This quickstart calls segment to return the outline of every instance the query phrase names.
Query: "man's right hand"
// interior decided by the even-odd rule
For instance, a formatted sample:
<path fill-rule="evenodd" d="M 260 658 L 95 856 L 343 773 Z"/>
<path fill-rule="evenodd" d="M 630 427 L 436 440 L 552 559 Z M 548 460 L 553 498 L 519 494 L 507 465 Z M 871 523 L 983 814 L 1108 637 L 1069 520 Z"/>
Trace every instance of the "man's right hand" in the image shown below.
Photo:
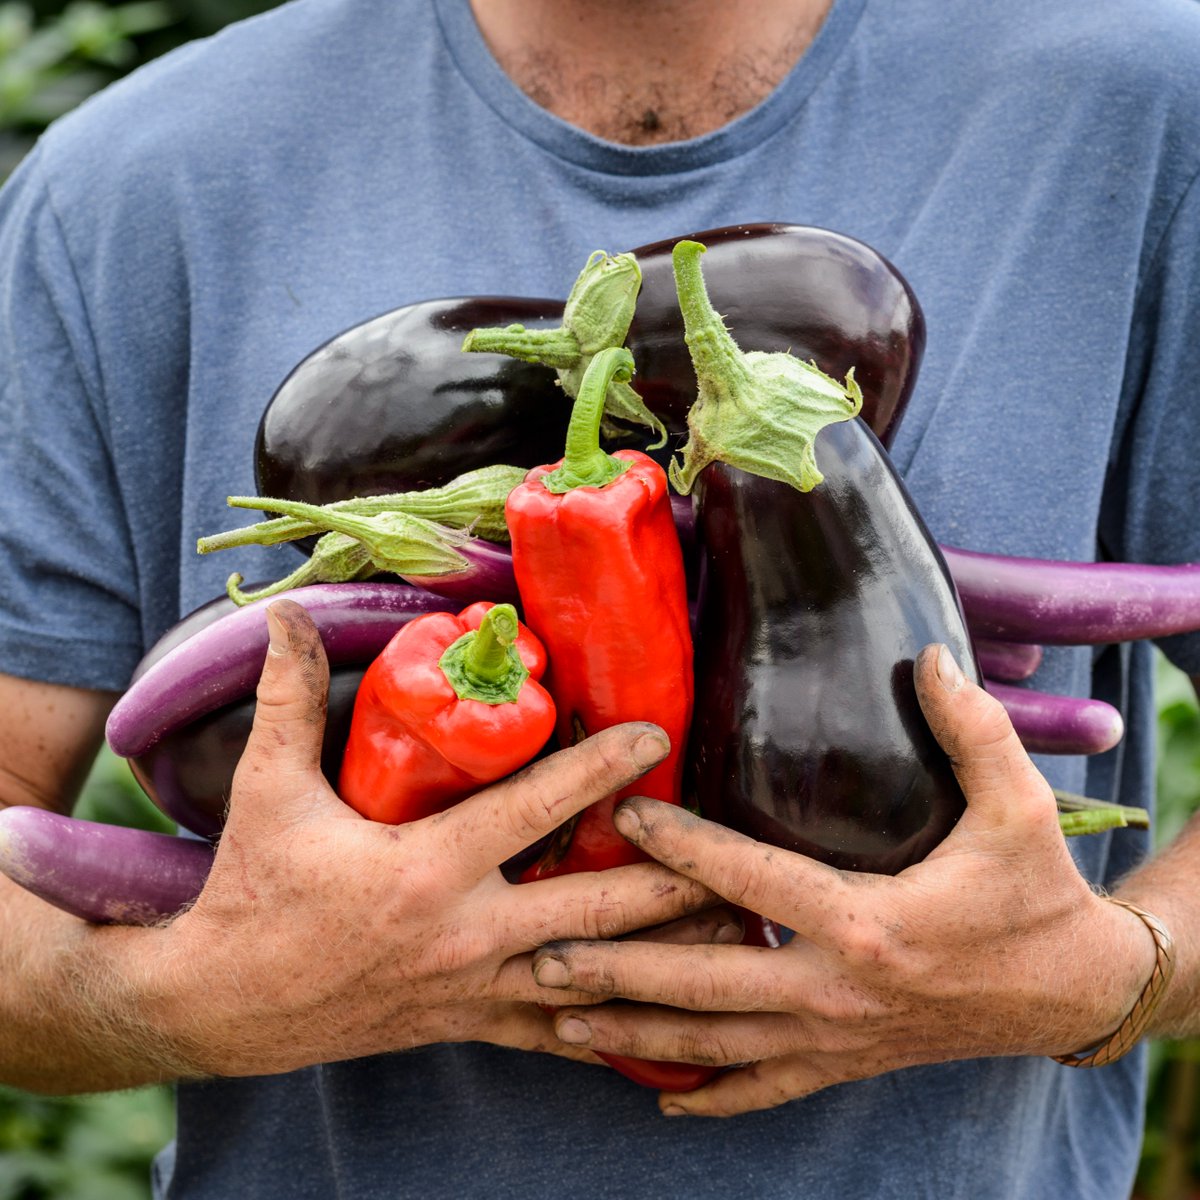
<path fill-rule="evenodd" d="M 107 962 L 114 994 L 138 1005 L 145 1056 L 160 1059 L 163 1075 L 258 1075 L 436 1042 L 480 1040 L 532 1049 L 560 1049 L 540 1005 L 588 1002 L 532 983 L 530 951 L 552 940 L 613 937 L 680 917 L 713 903 L 711 892 L 659 865 L 650 863 L 514 886 L 505 881 L 498 866 L 589 804 L 635 780 L 668 752 L 664 734 L 654 725 L 628 724 L 606 730 L 431 818 L 398 827 L 368 822 L 342 803 L 318 767 L 329 671 L 318 634 L 301 606 L 282 600 L 271 607 L 272 643 L 259 686 L 256 722 L 235 776 L 228 817 L 209 880 L 192 909 L 148 937 L 126 937 Z"/>

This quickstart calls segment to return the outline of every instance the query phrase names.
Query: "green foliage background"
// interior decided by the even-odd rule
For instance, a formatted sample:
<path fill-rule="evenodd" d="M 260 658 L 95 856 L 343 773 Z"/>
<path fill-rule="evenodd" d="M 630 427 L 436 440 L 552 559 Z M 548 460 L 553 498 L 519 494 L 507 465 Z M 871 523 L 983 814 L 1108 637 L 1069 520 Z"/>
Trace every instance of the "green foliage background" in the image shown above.
<path fill-rule="evenodd" d="M 129 69 L 188 40 L 213 33 L 227 23 L 269 8 L 275 0 L 142 0 L 110 5 L 93 0 L 76 0 L 64 6 L 51 0 L 6 0 L 0 3 L 0 180 L 10 173 L 44 126 Z M 0 1200 L 146 1200 L 151 1157 L 172 1136 L 174 1119 L 169 1089 L 161 1088 L 53 1100 L 0 1087 Z M 1196 1108 L 1200 1092 L 1200 1042 L 1158 1043 L 1152 1048 L 1151 1089 L 1146 1137 L 1138 1193 L 1147 1200 L 1186 1200 L 1200 1190 L 1200 1131 Z M 1164 662 L 1160 663 L 1159 840 L 1170 840 L 1200 803 L 1200 711 L 1188 680 Z M 95 820 L 167 830 L 172 825 L 145 800 L 125 765 L 105 752 L 95 764 L 77 814 Z"/>

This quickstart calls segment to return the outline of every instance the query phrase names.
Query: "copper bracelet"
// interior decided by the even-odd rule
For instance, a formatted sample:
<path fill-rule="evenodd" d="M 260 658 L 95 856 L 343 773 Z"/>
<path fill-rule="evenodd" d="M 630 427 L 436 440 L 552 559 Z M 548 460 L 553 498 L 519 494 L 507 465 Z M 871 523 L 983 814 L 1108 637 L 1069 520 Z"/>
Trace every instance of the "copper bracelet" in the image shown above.
<path fill-rule="evenodd" d="M 1172 976 L 1175 968 L 1173 940 L 1169 932 L 1158 918 L 1131 902 L 1107 895 L 1105 899 L 1130 911 L 1139 917 L 1151 933 L 1156 947 L 1156 961 L 1151 976 L 1129 1013 L 1111 1036 L 1092 1049 L 1071 1054 L 1050 1056 L 1062 1065 L 1078 1068 L 1100 1067 L 1115 1061 L 1131 1050 L 1145 1032 Z"/>

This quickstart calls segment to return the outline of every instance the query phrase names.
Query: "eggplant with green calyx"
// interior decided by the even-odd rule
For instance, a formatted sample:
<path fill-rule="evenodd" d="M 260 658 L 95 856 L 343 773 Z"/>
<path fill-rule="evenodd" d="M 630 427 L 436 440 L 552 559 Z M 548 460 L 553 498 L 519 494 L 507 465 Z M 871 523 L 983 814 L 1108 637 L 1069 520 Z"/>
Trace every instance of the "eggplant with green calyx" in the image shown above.
<path fill-rule="evenodd" d="M 559 327 L 527 328 L 518 323 L 472 331 L 463 349 L 505 353 L 524 361 L 555 368 L 565 393 L 574 397 L 586 366 L 601 348 L 627 344 L 638 364 L 637 392 L 629 382 L 611 386 L 606 409 L 605 435 L 615 434 L 612 417 L 682 435 L 694 394 L 694 379 L 674 287 L 672 248 L 680 240 L 702 241 L 708 250 L 707 285 L 715 307 L 733 319 L 756 347 L 818 358 L 836 373 L 855 367 L 863 394 L 863 417 L 887 445 L 893 435 L 912 390 L 925 341 L 924 317 L 910 286 L 891 264 L 868 245 L 830 230 L 780 223 L 734 225 L 646 245 L 622 255 L 592 254 L 574 285 Z M 630 293 L 617 291 L 611 278 L 620 272 L 641 282 L 635 312 Z"/>
<path fill-rule="evenodd" d="M 844 869 L 893 874 L 925 856 L 953 827 L 966 805 L 948 760 L 928 729 L 914 690 L 915 657 L 926 644 L 944 642 L 976 683 L 981 679 L 954 588 L 940 553 L 878 440 L 860 419 L 853 374 L 843 384 L 786 353 L 742 353 L 708 299 L 700 269 L 701 244 L 684 240 L 673 251 L 680 303 L 700 390 L 689 418 L 690 440 L 672 474 L 678 488 L 693 491 L 704 564 L 698 626 L 696 707 L 688 764 L 692 795 L 705 815 L 742 832 Z"/>

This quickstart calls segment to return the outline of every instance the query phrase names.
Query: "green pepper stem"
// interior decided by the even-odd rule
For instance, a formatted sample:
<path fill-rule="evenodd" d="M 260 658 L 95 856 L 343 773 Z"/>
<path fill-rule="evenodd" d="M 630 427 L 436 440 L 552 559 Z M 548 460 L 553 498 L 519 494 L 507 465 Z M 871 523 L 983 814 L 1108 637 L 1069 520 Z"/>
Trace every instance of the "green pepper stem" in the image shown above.
<path fill-rule="evenodd" d="M 515 608 L 509 604 L 499 604 L 488 610 L 477 629 L 462 635 L 445 650 L 439 660 L 439 666 L 460 700 L 471 699 L 493 705 L 515 702 L 529 673 L 521 659 L 515 645 L 519 627 Z"/>
<path fill-rule="evenodd" d="M 611 347 L 597 353 L 585 372 L 573 409 L 567 432 L 563 462 L 558 469 L 542 477 L 542 484 L 552 493 L 561 494 L 582 486 L 603 487 L 625 471 L 630 464 L 607 453 L 600 447 L 600 429 L 606 395 L 611 382 L 627 382 L 632 378 L 634 367 L 632 354 L 624 347 Z"/>
<path fill-rule="evenodd" d="M 498 604 L 485 614 L 464 657 L 464 666 L 467 673 L 481 682 L 495 682 L 504 676 L 509 668 L 507 649 L 515 642 L 518 631 L 516 608 L 509 604 Z"/>

